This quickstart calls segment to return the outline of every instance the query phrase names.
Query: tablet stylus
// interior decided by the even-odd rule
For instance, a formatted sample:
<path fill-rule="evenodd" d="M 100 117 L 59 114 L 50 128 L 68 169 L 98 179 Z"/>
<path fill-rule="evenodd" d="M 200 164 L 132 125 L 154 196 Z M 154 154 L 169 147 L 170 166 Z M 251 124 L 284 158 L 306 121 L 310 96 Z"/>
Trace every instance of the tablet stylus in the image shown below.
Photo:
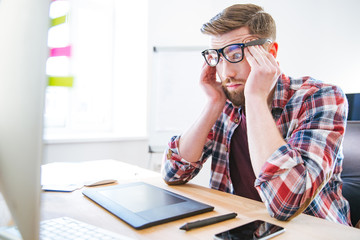
<path fill-rule="evenodd" d="M 237 213 L 230 213 L 228 214 L 222 215 L 209 218 L 192 222 L 187 223 L 180 227 L 180 229 L 185 230 L 187 231 L 191 229 L 205 226 L 223 221 L 234 218 L 237 216 Z"/>

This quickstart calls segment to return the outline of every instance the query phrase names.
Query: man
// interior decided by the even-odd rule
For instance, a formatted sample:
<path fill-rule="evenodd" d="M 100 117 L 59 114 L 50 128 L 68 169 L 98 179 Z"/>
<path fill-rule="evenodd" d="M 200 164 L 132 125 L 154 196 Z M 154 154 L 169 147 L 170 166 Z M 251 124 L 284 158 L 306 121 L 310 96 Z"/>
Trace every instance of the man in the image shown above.
<path fill-rule="evenodd" d="M 338 87 L 322 83 L 309 77 L 294 79 L 283 75 L 276 60 L 278 48 L 275 23 L 271 16 L 258 6 L 250 4 L 238 4 L 227 8 L 201 27 L 202 32 L 211 36 L 211 48 L 202 53 L 205 60 L 200 78 L 200 82 L 208 98 L 207 104 L 197 121 L 183 135 L 173 137 L 165 153 L 162 171 L 164 180 L 169 184 L 180 184 L 188 182 L 199 172 L 204 162 L 212 156 L 212 170 L 210 184 L 212 188 L 264 202 L 271 216 L 281 220 L 288 220 L 303 212 L 312 215 L 350 226 L 349 205 L 341 194 L 342 143 L 347 117 L 347 102 L 344 94 Z M 221 81 L 216 81 L 216 73 Z"/>

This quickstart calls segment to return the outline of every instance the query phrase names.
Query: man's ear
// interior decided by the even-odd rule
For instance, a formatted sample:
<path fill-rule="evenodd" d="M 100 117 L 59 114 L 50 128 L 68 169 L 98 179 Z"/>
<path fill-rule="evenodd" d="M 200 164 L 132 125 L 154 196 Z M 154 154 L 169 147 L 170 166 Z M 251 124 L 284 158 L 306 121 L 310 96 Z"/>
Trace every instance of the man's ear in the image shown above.
<path fill-rule="evenodd" d="M 278 45 L 278 43 L 276 42 L 274 42 L 270 44 L 269 49 L 269 53 L 273 55 L 275 59 L 277 57 Z"/>

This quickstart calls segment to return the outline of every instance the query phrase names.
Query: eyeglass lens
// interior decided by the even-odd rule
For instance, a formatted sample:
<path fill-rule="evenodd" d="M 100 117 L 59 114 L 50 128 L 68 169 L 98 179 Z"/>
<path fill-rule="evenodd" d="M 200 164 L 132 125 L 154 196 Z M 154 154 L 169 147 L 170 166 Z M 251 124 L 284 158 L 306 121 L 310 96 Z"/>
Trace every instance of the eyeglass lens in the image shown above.
<path fill-rule="evenodd" d="M 231 62 L 234 62 L 241 61 L 243 57 L 243 45 L 235 44 L 234 45 L 230 45 L 224 48 L 223 50 L 223 54 L 226 59 Z"/>
<path fill-rule="evenodd" d="M 206 60 L 207 63 L 211 66 L 216 66 L 219 60 L 219 56 L 217 51 L 212 49 L 208 50 L 204 52 L 204 56 Z"/>

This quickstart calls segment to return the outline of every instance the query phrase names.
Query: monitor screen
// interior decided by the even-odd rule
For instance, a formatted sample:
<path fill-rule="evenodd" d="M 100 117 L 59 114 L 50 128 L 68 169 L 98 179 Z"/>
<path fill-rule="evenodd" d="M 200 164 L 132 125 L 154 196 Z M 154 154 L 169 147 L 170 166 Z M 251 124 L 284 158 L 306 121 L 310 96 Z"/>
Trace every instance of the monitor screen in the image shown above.
<path fill-rule="evenodd" d="M 349 108 L 348 117 L 348 121 L 360 121 L 360 93 L 354 93 L 350 94 L 346 94 L 348 100 Z"/>

